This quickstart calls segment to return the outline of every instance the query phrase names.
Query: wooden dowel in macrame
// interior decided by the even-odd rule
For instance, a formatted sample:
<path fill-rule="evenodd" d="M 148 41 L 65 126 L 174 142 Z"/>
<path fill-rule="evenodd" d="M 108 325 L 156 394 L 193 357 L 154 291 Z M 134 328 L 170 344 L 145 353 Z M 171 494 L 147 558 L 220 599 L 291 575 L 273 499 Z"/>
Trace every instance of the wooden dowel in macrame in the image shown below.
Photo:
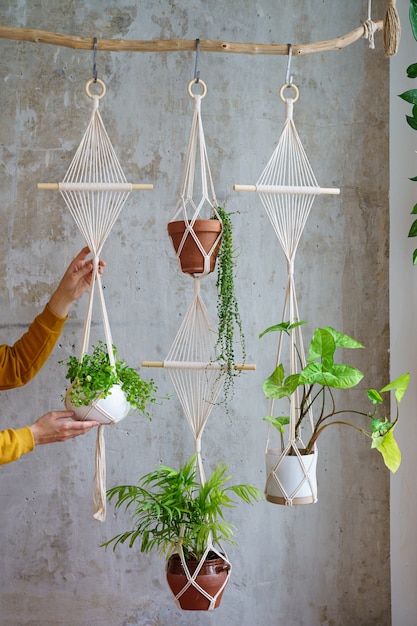
<path fill-rule="evenodd" d="M 192 362 L 181 362 L 183 361 L 175 362 L 153 361 L 142 361 L 141 366 L 146 367 L 161 368 L 168 367 L 180 369 L 220 369 L 224 367 L 219 364 L 212 362 L 208 363 Z M 236 364 L 232 367 L 236 370 L 243 371 L 251 371 L 256 370 L 256 364 Z"/>
<path fill-rule="evenodd" d="M 43 190 L 57 190 L 61 189 L 67 191 L 123 191 L 127 192 L 133 190 L 153 190 L 153 184 L 108 183 L 90 183 L 77 182 L 73 183 L 37 183 L 37 188 Z"/>
<path fill-rule="evenodd" d="M 383 25 L 383 32 L 384 52 L 386 56 L 392 56 L 396 54 L 398 50 L 401 34 L 401 26 L 399 16 L 396 7 L 396 0 L 388 0 L 387 10 Z"/>
<path fill-rule="evenodd" d="M 240 185 L 238 184 L 233 186 L 233 190 L 238 191 L 245 191 L 278 194 L 295 194 L 318 195 L 325 194 L 336 195 L 340 194 L 340 188 L 325 188 L 309 186 L 290 186 L 268 185 Z"/>

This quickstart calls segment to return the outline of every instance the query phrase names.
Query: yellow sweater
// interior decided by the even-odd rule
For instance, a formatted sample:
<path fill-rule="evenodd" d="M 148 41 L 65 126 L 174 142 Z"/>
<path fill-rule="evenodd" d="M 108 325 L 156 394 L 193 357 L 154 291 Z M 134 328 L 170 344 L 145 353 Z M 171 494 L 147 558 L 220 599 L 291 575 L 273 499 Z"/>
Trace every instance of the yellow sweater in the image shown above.
<path fill-rule="evenodd" d="M 25 334 L 12 346 L 0 345 L 0 391 L 25 385 L 37 374 L 49 356 L 61 332 L 66 319 L 58 317 L 47 305 L 42 313 L 36 317 Z M 31 429 L 27 426 L 16 430 L 10 429 L 0 432 L 0 465 L 15 461 L 22 455 L 34 449 L 34 442 Z"/>

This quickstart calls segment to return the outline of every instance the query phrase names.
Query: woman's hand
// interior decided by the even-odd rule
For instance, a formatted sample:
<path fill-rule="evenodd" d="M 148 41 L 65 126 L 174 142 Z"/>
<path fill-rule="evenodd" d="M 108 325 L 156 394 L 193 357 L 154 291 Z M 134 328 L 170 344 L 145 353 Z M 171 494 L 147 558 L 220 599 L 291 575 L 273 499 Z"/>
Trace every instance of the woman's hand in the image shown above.
<path fill-rule="evenodd" d="M 74 421 L 69 418 L 73 417 L 74 413 L 70 411 L 53 411 L 47 413 L 38 419 L 35 423 L 30 426 L 33 434 L 35 445 L 46 444 L 56 442 L 61 442 L 87 433 L 94 427 L 100 425 L 95 421 Z"/>
<path fill-rule="evenodd" d="M 87 291 L 90 286 L 93 274 L 94 265 L 92 259 L 86 260 L 90 252 L 89 247 L 84 247 L 74 260 L 70 264 L 66 271 L 57 288 L 49 300 L 49 307 L 60 317 L 67 317 L 71 304 L 83 294 Z M 105 262 L 100 259 L 98 269 L 99 273 L 102 275 Z"/>

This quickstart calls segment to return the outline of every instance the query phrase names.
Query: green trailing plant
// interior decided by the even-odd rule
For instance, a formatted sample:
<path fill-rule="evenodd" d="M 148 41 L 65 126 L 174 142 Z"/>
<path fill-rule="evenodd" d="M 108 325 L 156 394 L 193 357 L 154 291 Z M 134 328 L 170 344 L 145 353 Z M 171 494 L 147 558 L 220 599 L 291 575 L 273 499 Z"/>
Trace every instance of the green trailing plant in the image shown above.
<path fill-rule="evenodd" d="M 141 552 L 147 553 L 153 550 L 168 557 L 175 550 L 180 540 L 186 560 L 200 560 L 204 554 L 210 537 L 214 543 L 226 542 L 233 543 L 234 527 L 224 519 L 224 510 L 236 506 L 235 497 L 252 504 L 263 497 L 257 488 L 246 484 L 230 485 L 225 484 L 231 479 L 226 474 L 227 466 L 219 462 L 211 476 L 203 484 L 196 479 L 196 459 L 194 455 L 179 471 L 164 465 L 143 476 L 136 485 L 123 485 L 110 488 L 107 493 L 109 501 L 115 500 L 115 509 L 123 507 L 131 512 L 132 528 L 101 544 L 106 547 L 112 545 L 114 551 L 119 544 L 127 543 L 131 549 L 139 540 Z"/>
<path fill-rule="evenodd" d="M 235 270 L 236 264 L 235 257 L 236 253 L 233 242 L 233 227 L 230 213 L 221 207 L 217 207 L 217 212 L 223 224 L 222 237 L 217 262 L 218 266 L 216 283 L 217 291 L 218 337 L 216 347 L 218 354 L 218 361 L 224 366 L 226 373 L 224 388 L 226 402 L 233 390 L 234 377 L 241 372 L 235 370 L 235 345 L 237 337 L 241 347 L 243 364 L 246 359 L 246 347 L 238 301 L 235 290 Z"/>
<path fill-rule="evenodd" d="M 413 105 L 411 115 L 406 115 L 406 120 L 408 124 L 413 130 L 417 130 L 417 89 L 411 89 L 399 94 L 400 98 Z M 414 37 L 417 41 L 417 0 L 410 0 L 409 9 L 409 17 L 411 28 Z M 406 72 L 408 77 L 413 79 L 417 78 L 417 62 L 408 66 Z M 417 219 L 415 219 L 412 224 L 407 237 L 417 237 Z M 413 264 L 417 265 L 417 249 L 415 249 L 413 253 Z M 417 214 L 417 204 L 415 204 L 411 212 L 412 216 Z M 417 182 L 417 176 L 410 178 L 411 181 Z"/>
<path fill-rule="evenodd" d="M 381 453 L 387 467 L 394 473 L 401 463 L 401 454 L 394 436 L 394 429 L 399 419 L 399 404 L 409 384 L 409 373 L 404 374 L 378 391 L 374 389 L 368 389 L 367 396 L 372 408 L 367 412 L 351 409 L 338 409 L 333 391 L 355 388 L 363 377 L 363 373 L 353 366 L 335 362 L 334 357 L 337 348 L 352 349 L 363 348 L 362 344 L 350 337 L 327 326 L 315 329 L 309 346 L 305 364 L 303 364 L 299 353 L 300 372 L 286 376 L 283 365 L 279 364 L 271 375 L 263 383 L 263 389 L 267 399 L 289 399 L 296 393 L 299 400 L 296 415 L 295 433 L 296 439 L 300 434 L 300 429 L 314 407 L 319 415 L 313 417 L 314 426 L 310 438 L 305 447 L 306 454 L 312 451 L 314 444 L 327 427 L 334 425 L 348 426 L 360 432 L 371 440 L 371 446 Z M 383 413 L 381 417 L 377 413 L 383 402 L 382 394 L 394 391 L 397 409 L 395 419 L 391 420 Z M 267 328 L 259 337 L 276 330 L 291 337 L 291 331 L 305 322 L 286 322 Z M 282 447 L 285 428 L 289 423 L 289 415 L 279 417 L 268 416 L 264 419 L 276 427 L 280 434 Z M 367 419 L 367 430 L 355 421 L 347 421 L 344 416 L 349 415 Z"/>
<path fill-rule="evenodd" d="M 72 355 L 65 361 L 60 362 L 68 367 L 66 377 L 72 383 L 69 392 L 69 397 L 73 405 L 78 407 L 91 404 L 95 399 L 108 397 L 114 384 L 120 384 L 122 389 L 125 393 L 127 400 L 132 408 L 150 417 L 146 409 L 147 404 L 156 402 L 157 387 L 152 379 L 146 381 L 132 368 L 126 365 L 125 361 L 117 357 L 117 349 L 113 344 L 113 351 L 115 363 L 115 368 L 110 363 L 107 345 L 101 340 L 93 348 L 91 354 L 85 354 L 81 361 Z"/>

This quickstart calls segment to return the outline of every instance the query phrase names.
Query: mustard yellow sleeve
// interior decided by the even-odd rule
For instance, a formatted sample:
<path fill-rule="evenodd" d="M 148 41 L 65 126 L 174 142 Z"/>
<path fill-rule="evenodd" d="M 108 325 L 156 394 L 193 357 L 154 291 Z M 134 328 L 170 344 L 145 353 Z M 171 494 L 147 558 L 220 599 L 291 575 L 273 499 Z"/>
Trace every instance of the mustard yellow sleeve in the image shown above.
<path fill-rule="evenodd" d="M 29 426 L 27 426 L 15 430 L 9 429 L 0 432 L 0 465 L 6 464 L 15 461 L 21 457 L 22 455 L 32 451 L 35 448 L 33 434 Z"/>
<path fill-rule="evenodd" d="M 24 385 L 36 375 L 47 359 L 52 351 L 65 323 L 66 319 L 58 317 L 47 305 L 42 313 L 36 317 L 25 334 L 12 346 L 0 345 L 0 391 Z"/>

